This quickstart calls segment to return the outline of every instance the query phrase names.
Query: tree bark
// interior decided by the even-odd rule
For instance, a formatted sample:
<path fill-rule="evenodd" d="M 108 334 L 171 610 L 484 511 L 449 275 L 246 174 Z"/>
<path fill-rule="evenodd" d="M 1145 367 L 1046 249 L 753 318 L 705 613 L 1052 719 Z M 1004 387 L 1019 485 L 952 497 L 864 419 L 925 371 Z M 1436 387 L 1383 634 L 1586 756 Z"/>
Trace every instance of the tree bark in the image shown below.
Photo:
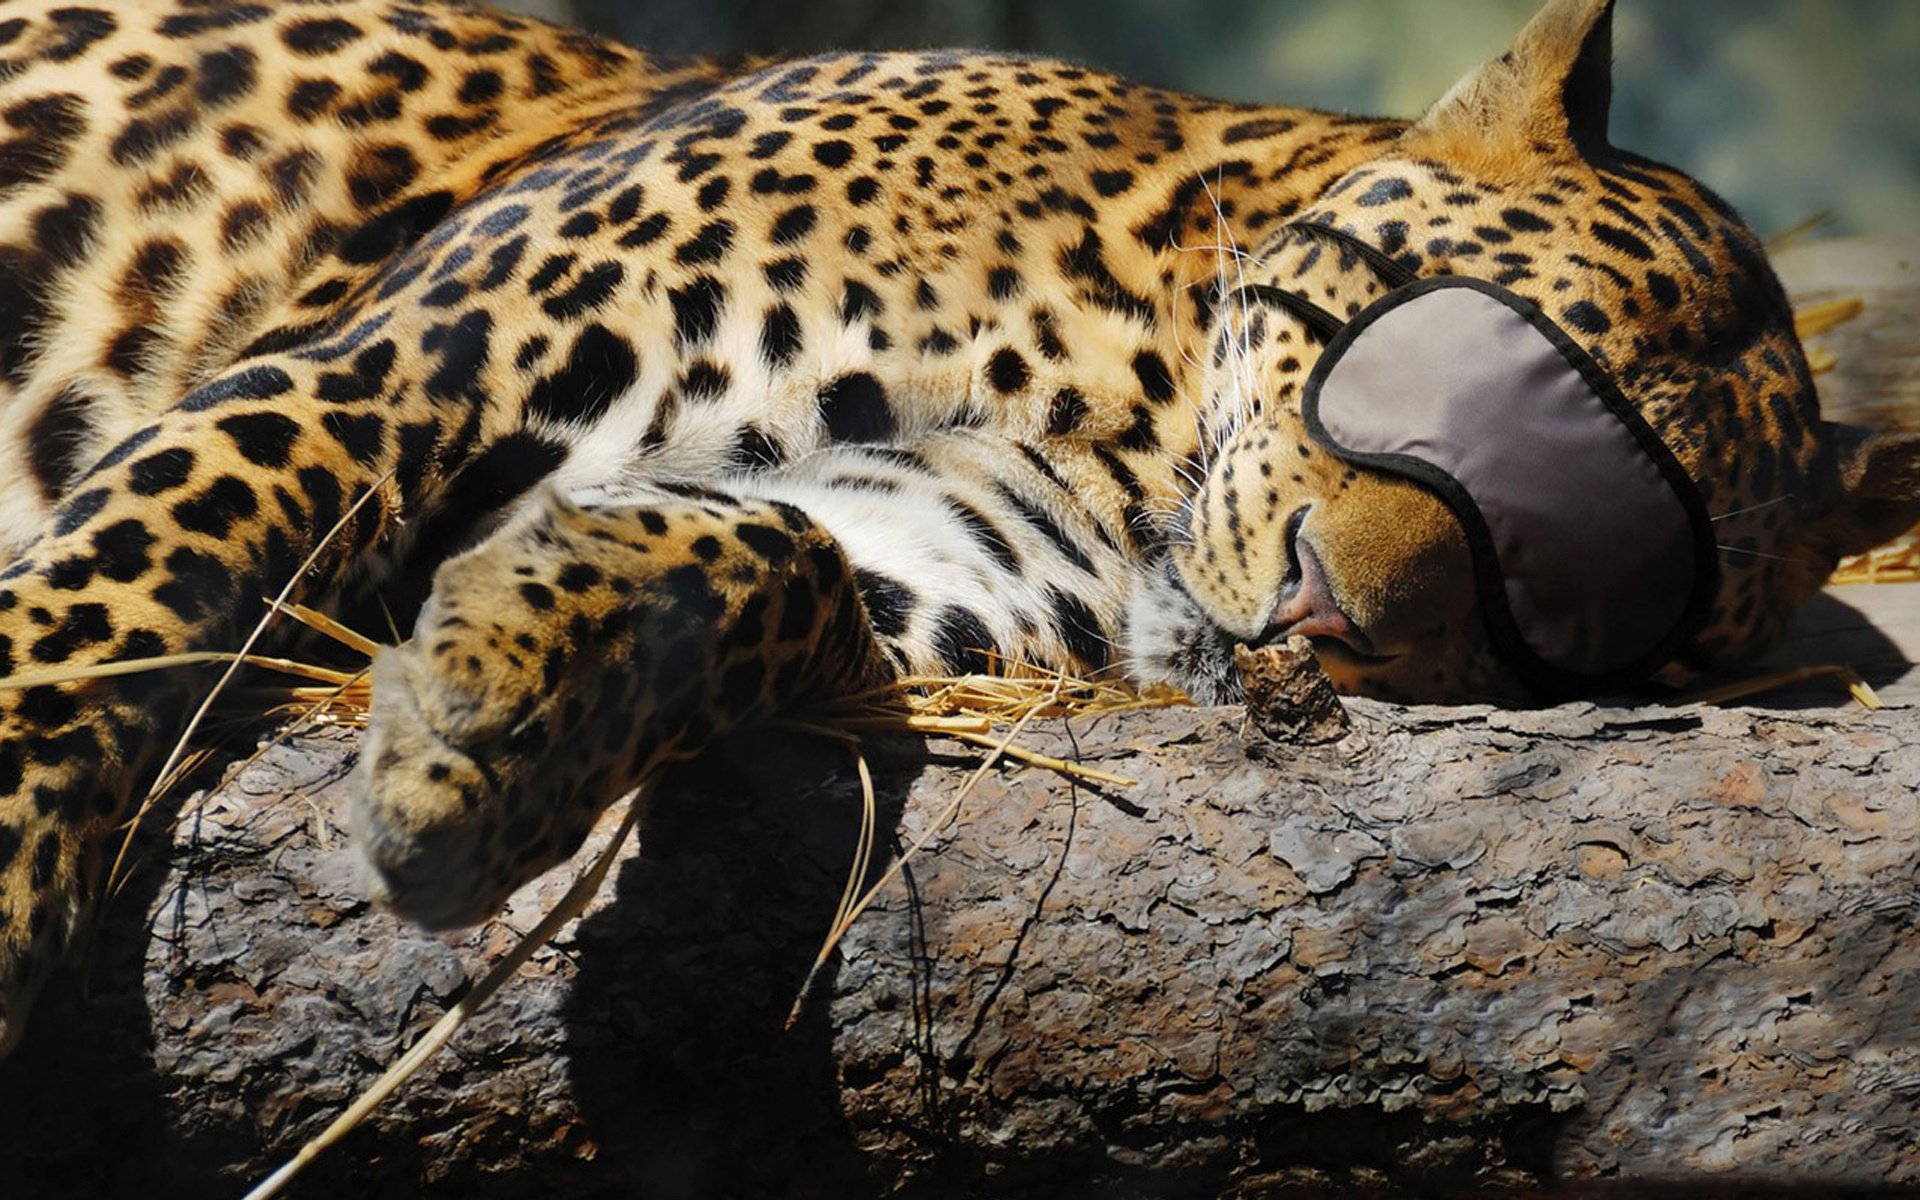
<path fill-rule="evenodd" d="M 1040 770 L 991 770 L 944 831 L 851 930 L 790 1031 L 781 1028 L 837 901 L 855 842 L 860 796 L 845 749 L 791 734 L 742 736 L 663 788 L 596 907 L 535 958 L 456 1042 L 296 1188 L 295 1195 L 706 1196 L 1275 1195 L 1296 1187 L 1742 1179 L 1883 1185 L 1920 1182 L 1920 887 L 1920 724 L 1912 711 L 1613 710 L 1584 705 L 1521 713 L 1349 703 L 1354 732 L 1330 746 L 1277 746 L 1245 728 L 1241 709 L 1175 710 L 1030 730 L 1030 745 L 1138 779 L 1128 790 L 1075 785 Z M 565 889 L 569 869 L 527 887 L 499 921 L 451 939 L 411 930 L 363 902 L 340 821 L 355 738 L 339 729 L 295 739 L 145 843 L 148 864 L 109 909 L 86 976 L 51 986 L 25 1048 L 0 1073 L 0 1194 L 231 1195 L 329 1121 Z M 947 742 L 872 741 L 883 846 L 908 843 L 944 809 L 979 756 Z"/>

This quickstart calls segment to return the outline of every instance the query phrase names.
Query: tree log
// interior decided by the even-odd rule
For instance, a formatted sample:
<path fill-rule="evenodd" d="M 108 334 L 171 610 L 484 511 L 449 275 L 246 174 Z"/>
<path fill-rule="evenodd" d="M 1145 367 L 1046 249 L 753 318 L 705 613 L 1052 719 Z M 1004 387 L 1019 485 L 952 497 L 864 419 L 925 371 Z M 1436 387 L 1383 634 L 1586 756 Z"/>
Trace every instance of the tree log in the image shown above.
<path fill-rule="evenodd" d="M 1920 1183 L 1920 887 L 1920 724 L 1912 710 L 1432 709 L 1349 702 L 1353 734 L 1330 746 L 1264 742 L 1236 708 L 1172 710 L 1030 729 L 1031 746 L 1136 778 L 1127 790 L 1072 784 L 1043 770 L 996 768 L 846 937 L 788 1032 L 782 1028 L 838 900 L 856 840 L 860 795 L 845 748 L 787 733 L 741 736 L 664 786 L 596 906 L 529 964 L 467 1031 L 296 1187 L 295 1195 L 693 1196 L 1270 1195 L 1326 1184 L 1371 1188 L 1759 1178 L 1781 1185 Z M 565 890 L 570 869 L 527 886 L 500 920 L 461 936 L 427 936 L 366 905 L 339 822 L 356 738 L 339 729 L 294 739 L 143 843 L 145 863 L 108 910 L 85 974 L 50 986 L 24 1050 L 0 1068 L 0 1195 L 232 1195 L 328 1122 Z M 979 754 L 947 742 L 869 741 L 883 846 L 909 844 L 951 801 Z"/>

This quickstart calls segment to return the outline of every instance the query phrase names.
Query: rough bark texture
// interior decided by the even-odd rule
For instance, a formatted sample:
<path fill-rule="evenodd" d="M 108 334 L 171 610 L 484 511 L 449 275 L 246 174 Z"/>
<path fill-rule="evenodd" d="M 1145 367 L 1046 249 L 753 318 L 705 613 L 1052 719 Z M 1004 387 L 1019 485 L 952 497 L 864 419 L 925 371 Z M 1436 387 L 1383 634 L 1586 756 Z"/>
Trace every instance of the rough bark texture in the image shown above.
<path fill-rule="evenodd" d="M 1920 1183 L 1920 888 L 1920 722 L 1913 711 L 1608 710 L 1579 705 L 1522 714 L 1358 704 L 1351 736 L 1331 746 L 1281 747 L 1245 730 L 1241 710 L 1174 710 L 1034 731 L 1033 745 L 1137 778 L 1136 788 L 1108 792 L 1029 770 L 990 772 L 953 824 L 855 926 L 791 1032 L 780 1029 L 836 902 L 854 842 L 859 798 L 845 750 L 792 735 L 741 738 L 663 791 L 598 906 L 523 971 L 472 1029 L 298 1187 L 295 1194 L 604 1195 L 1276 1195 L 1302 1185 L 1380 1186 L 1750 1177 L 1778 1182 Z M 0 1195 L 229 1195 L 327 1122 L 559 894 L 568 871 L 529 887 L 500 922 L 449 940 L 406 929 L 361 901 L 339 816 L 355 739 L 335 730 L 278 749 L 209 801 L 191 804 L 109 912 L 85 982 L 65 978 L 44 1000 L 28 1046 L 0 1070 Z M 871 743 L 885 843 L 910 841 L 946 804 L 978 757 L 942 743 Z"/>

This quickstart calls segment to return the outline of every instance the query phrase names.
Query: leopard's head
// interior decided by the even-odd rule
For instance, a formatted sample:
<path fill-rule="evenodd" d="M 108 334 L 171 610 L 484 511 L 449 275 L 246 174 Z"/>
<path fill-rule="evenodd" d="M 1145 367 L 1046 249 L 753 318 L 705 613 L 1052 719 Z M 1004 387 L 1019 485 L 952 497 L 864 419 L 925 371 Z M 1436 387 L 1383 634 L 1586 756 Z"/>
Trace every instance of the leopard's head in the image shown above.
<path fill-rule="evenodd" d="M 1725 201 L 1679 171 L 1613 147 L 1606 136 L 1611 92 L 1611 0 L 1552 0 L 1504 55 L 1468 75 L 1378 157 L 1328 187 L 1299 216 L 1352 233 L 1422 277 L 1452 274 L 1494 282 L 1539 306 L 1602 366 L 1692 478 L 1713 522 L 1719 582 L 1705 621 L 1662 674 L 1674 681 L 1766 650 L 1844 555 L 1869 547 L 1920 519 L 1920 436 L 1861 437 L 1824 422 L 1788 304 L 1757 239 Z M 1491 637 L 1462 525 L 1438 494 L 1403 477 L 1349 464 L 1312 440 L 1302 416 L 1302 390 L 1324 344 L 1298 317 L 1270 306 L 1225 303 L 1216 318 L 1205 392 L 1216 419 L 1215 448 L 1176 522 L 1166 568 L 1141 589 L 1131 617 L 1132 649 L 1145 672 L 1177 680 L 1202 701 L 1236 697 L 1231 646 L 1306 633 L 1342 690 L 1416 701 L 1537 699 Z M 1388 286 L 1360 256 L 1286 228 L 1255 250 L 1241 280 L 1301 294 L 1340 318 L 1352 317 Z"/>

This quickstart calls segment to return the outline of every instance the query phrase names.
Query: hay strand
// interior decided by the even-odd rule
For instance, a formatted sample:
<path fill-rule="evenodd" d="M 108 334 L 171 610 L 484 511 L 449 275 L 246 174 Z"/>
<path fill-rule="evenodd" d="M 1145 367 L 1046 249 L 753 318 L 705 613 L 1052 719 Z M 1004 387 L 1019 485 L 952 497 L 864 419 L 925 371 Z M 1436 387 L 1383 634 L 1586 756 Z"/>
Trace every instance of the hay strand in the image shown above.
<path fill-rule="evenodd" d="M 1796 309 L 1794 313 L 1796 333 L 1802 339 L 1820 336 L 1858 317 L 1865 309 L 1865 301 L 1857 296 L 1813 304 Z"/>
<path fill-rule="evenodd" d="M 1683 694 L 1668 703 L 1673 706 L 1690 705 L 1723 706 L 1790 685 L 1815 679 L 1836 678 L 1844 683 L 1853 699 L 1863 707 L 1872 710 L 1884 707 L 1877 694 L 1861 675 L 1850 667 L 1838 663 L 1804 666 L 1767 674 Z"/>
<path fill-rule="evenodd" d="M 40 686 L 127 675 L 186 666 L 220 663 L 255 666 L 324 683 L 338 683 L 351 677 L 346 673 L 301 661 L 276 657 L 219 651 L 206 651 L 147 657 L 48 669 L 22 673 L 0 679 L 0 690 L 19 690 Z"/>
<path fill-rule="evenodd" d="M 276 599 L 267 599 L 266 604 L 346 647 L 371 659 L 380 648 L 379 644 L 326 614 L 297 603 L 289 603 Z M 400 640 L 396 634 L 394 639 L 397 644 Z"/>

